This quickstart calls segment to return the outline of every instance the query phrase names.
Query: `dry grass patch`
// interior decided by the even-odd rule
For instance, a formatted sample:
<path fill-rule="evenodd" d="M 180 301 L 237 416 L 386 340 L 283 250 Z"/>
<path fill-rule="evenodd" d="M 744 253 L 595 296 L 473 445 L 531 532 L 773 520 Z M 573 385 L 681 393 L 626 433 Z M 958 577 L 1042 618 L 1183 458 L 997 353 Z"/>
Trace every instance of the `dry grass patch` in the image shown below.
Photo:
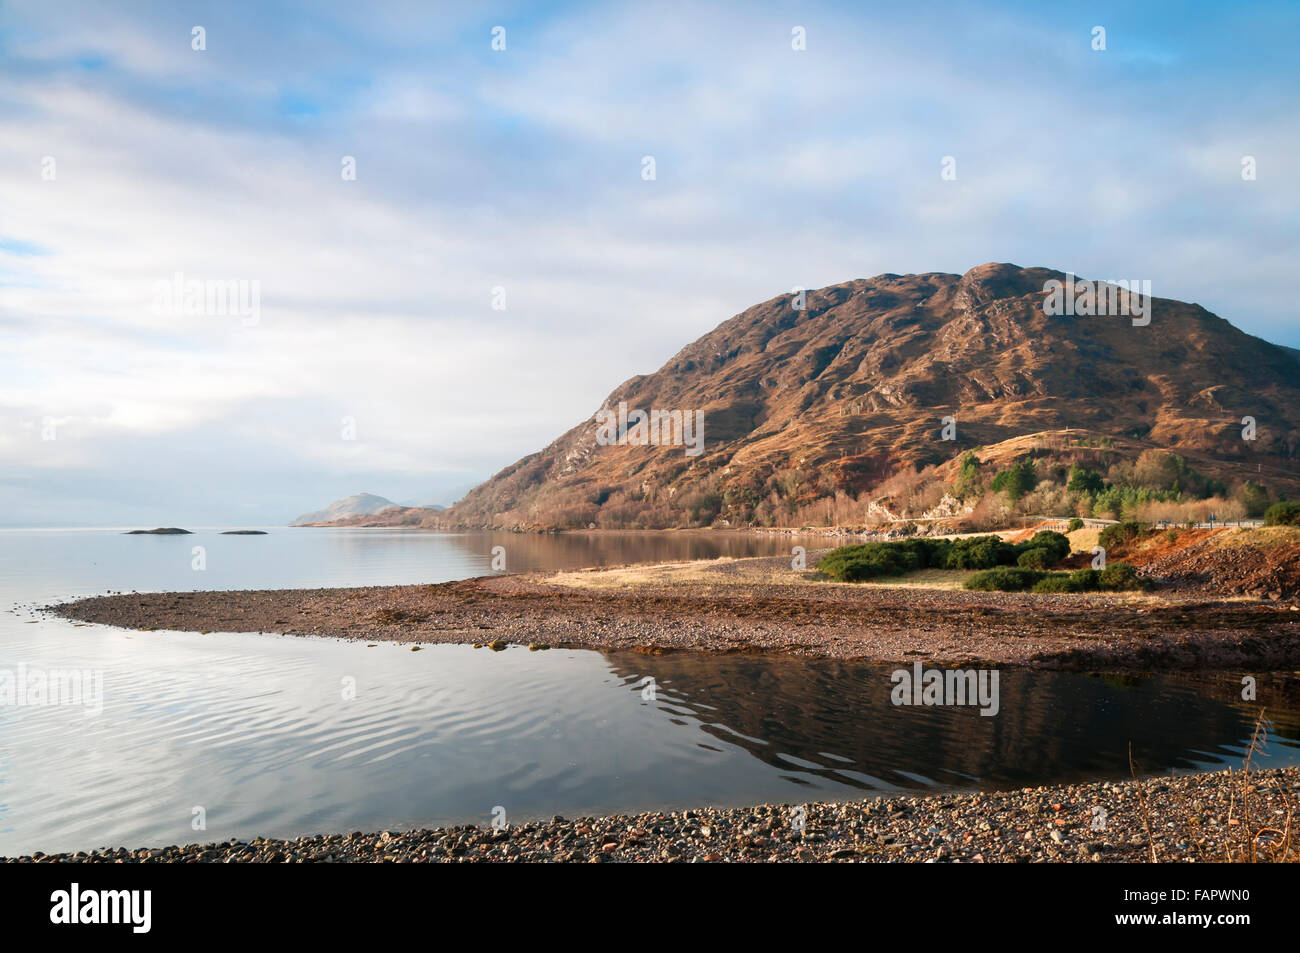
<path fill-rule="evenodd" d="M 1100 528 L 1090 528 L 1086 527 L 1066 534 L 1071 544 L 1071 552 L 1091 553 L 1092 549 L 1099 545 Z"/>

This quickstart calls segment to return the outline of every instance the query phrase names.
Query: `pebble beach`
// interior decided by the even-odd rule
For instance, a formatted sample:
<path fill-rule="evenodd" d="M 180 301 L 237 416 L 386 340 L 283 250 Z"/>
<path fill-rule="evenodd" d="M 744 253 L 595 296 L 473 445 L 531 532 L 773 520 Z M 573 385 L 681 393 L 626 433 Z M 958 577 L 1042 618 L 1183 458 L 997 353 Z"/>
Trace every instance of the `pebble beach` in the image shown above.
<path fill-rule="evenodd" d="M 479 826 L 306 836 L 290 840 L 264 838 L 130 850 L 124 848 L 0 859 L 10 863 L 352 863 L 653 862 L 1079 863 L 1300 861 L 1294 810 L 1300 799 L 1300 768 L 1237 770 L 1123 781 L 1027 788 L 1006 792 L 887 797 L 852 802 L 675 811 L 524 822 L 503 827 Z"/>

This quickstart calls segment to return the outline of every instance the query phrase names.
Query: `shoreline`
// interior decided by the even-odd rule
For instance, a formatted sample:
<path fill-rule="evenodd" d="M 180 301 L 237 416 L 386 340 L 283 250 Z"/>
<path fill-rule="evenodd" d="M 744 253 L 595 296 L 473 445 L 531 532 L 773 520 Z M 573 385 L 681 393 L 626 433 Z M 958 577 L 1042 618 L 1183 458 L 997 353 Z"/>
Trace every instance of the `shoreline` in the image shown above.
<path fill-rule="evenodd" d="M 951 581 L 855 585 L 812 580 L 813 573 L 792 571 L 786 557 L 756 557 L 574 571 L 491 576 L 427 585 L 288 590 L 242 590 L 114 594 L 47 606 L 42 610 L 70 620 L 141 630 L 268 633 L 421 644 L 459 644 L 636 651 L 648 654 L 675 652 L 739 653 L 949 666 L 966 665 L 1062 671 L 1099 670 L 1122 672 L 1300 668 L 1300 605 L 1291 600 L 1262 602 L 1193 593 L 1055 595 L 964 591 Z"/>
<path fill-rule="evenodd" d="M 791 569 L 787 557 L 757 557 L 492 576 L 428 585 L 299 590 L 248 590 L 114 594 L 44 607 L 59 617 L 131 629 L 263 633 L 411 644 L 459 643 L 498 649 L 508 644 L 607 651 L 737 653 L 945 666 L 967 665 L 1045 671 L 1165 672 L 1246 668 L 1251 671 L 1300 668 L 1300 604 L 1290 600 L 1257 601 L 1193 591 L 1059 595 L 966 591 L 958 587 L 964 574 L 940 572 L 878 584 L 833 583 Z M 1298 861 L 1292 806 L 1300 795 L 1300 767 L 1249 771 L 1223 769 L 1134 780 L 1082 782 L 977 793 L 889 794 L 869 799 L 803 804 L 804 830 L 797 830 L 790 805 L 657 811 L 512 824 L 504 830 L 472 825 L 414 830 L 316 834 L 299 837 L 0 858 L 0 863 L 391 862 L 1141 862 L 1156 859 L 1195 862 L 1235 860 L 1254 843 Z M 1105 812 L 1106 828 L 1094 828 L 1099 810 Z"/>
<path fill-rule="evenodd" d="M 501 829 L 473 825 L 394 832 L 332 834 L 162 847 L 0 857 L 0 863 L 495 862 L 1089 862 L 1145 863 L 1153 858 L 1161 862 L 1220 862 L 1248 858 L 1252 843 L 1259 859 L 1300 861 L 1300 847 L 1294 835 L 1296 802 L 1300 799 L 1300 767 L 1272 769 L 1226 770 L 1116 782 L 1106 781 L 1026 788 L 1004 792 L 885 796 L 867 800 L 609 815 L 513 824 Z M 797 828 L 802 806 L 803 831 Z"/>

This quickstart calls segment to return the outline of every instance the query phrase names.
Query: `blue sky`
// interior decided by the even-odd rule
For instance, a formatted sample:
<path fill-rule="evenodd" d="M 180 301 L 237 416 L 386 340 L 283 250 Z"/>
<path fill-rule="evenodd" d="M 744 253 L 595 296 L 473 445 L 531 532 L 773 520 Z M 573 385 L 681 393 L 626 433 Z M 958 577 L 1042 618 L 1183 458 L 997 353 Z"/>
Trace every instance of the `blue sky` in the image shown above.
<path fill-rule="evenodd" d="M 402 500 L 446 500 L 590 415 L 619 382 L 656 369 L 682 346 L 748 306 L 784 292 L 888 272 L 963 271 L 989 260 L 1048 266 L 1088 276 L 1150 278 L 1155 295 L 1199 302 L 1254 335 L 1300 347 L 1292 286 L 1300 244 L 1300 72 L 1294 66 L 1300 4 L 525 4 L 185 3 L 0 2 L 0 524 L 274 524 L 361 489 Z M 260 320 L 155 313 L 152 289 L 178 272 L 192 279 L 260 282 Z M 940 180 L 942 157 L 956 158 L 957 180 Z M 1255 156 L 1257 180 L 1242 181 L 1244 155 Z M 342 157 L 356 157 L 356 181 L 340 176 Z M 793 27 L 806 29 L 807 50 L 791 50 Z M 491 49 L 492 27 L 505 27 L 506 50 Z M 191 49 L 193 26 L 206 30 L 206 51 Z M 1092 50 L 1093 27 L 1106 28 L 1106 50 Z M 656 179 L 641 178 L 644 155 L 655 156 Z M 506 311 L 490 307 L 495 287 L 505 288 Z"/>

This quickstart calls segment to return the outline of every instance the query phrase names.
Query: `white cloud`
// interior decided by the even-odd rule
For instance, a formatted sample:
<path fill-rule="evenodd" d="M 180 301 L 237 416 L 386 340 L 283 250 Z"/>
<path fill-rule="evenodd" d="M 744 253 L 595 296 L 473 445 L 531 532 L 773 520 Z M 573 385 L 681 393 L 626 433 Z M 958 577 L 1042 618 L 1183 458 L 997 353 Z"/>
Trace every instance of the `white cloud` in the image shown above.
<path fill-rule="evenodd" d="M 308 473 L 386 472 L 431 481 L 448 472 L 485 475 L 570 428 L 626 377 L 651 371 L 695 337 L 753 303 L 787 291 L 886 272 L 962 270 L 991 259 L 1154 278 L 1164 295 L 1200 301 L 1253 332 L 1300 344 L 1288 325 L 1296 179 L 1285 171 L 1298 148 L 1294 110 L 1199 88 L 1199 110 L 1167 107 L 1159 91 L 1180 75 L 1177 55 L 1138 65 L 1091 59 L 1072 26 L 971 8 L 946 40 L 921 19 L 873 17 L 813 7 L 794 18 L 724 4 L 561 13 L 510 26 L 510 53 L 491 55 L 482 26 L 466 13 L 332 7 L 312 29 L 212 20 L 207 55 L 188 50 L 188 24 L 84 6 L 57 20 L 40 6 L 20 5 L 24 40 L 9 35 L 0 74 L 0 254 L 0 461 L 12 472 L 142 476 L 165 454 L 203 460 L 194 480 L 214 485 L 256 466 L 290 494 Z M 152 286 L 179 271 L 189 278 L 260 281 L 261 322 L 154 314 Z M 58 446 L 37 446 L 29 424 L 48 415 L 68 419 Z M 1239 155 L 1258 154 L 1260 182 L 1239 182 Z M 808 52 L 788 48 L 793 22 L 808 26 Z M 939 159 L 957 156 L 958 182 L 939 180 Z M 339 439 L 340 417 L 356 417 L 359 440 Z M 341 156 L 357 157 L 358 181 L 340 179 Z M 656 155 L 658 180 L 640 179 L 642 155 Z M 43 155 L 57 157 L 57 181 L 40 180 Z M 37 246 L 48 254 L 4 251 L 6 238 Z M 508 311 L 491 310 L 491 288 L 506 287 Z M 304 99 L 302 116 L 280 111 L 287 95 Z M 99 51 L 107 65 L 90 69 L 74 61 Z"/>

